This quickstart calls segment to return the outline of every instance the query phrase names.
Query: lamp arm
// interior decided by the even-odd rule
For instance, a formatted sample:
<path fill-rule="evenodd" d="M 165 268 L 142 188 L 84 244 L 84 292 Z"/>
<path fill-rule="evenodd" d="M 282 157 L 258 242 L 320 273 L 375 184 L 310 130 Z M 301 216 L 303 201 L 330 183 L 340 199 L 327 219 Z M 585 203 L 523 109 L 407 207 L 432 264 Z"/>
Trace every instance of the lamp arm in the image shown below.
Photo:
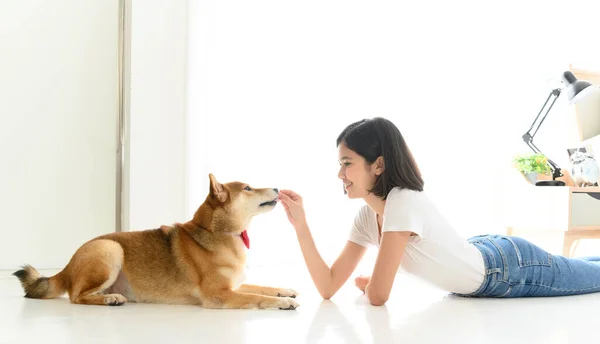
<path fill-rule="evenodd" d="M 550 92 L 544 104 L 537 115 L 529 129 L 522 137 L 523 141 L 537 154 L 544 154 L 537 147 L 533 142 L 533 139 L 542 124 L 556 101 L 560 95 L 562 89 L 555 89 Z M 552 171 L 553 180 L 563 176 L 561 169 L 556 163 L 549 159 L 548 158 L 547 163 Z M 552 97 L 554 97 L 550 105 L 537 125 L 535 124 L 538 120 L 544 109 Z"/>

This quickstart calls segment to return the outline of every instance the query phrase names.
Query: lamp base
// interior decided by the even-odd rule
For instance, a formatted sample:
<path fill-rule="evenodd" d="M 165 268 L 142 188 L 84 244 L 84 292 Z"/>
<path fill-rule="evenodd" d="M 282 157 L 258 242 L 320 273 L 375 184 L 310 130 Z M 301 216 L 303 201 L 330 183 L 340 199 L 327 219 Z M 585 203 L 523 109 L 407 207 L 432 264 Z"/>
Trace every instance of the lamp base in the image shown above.
<path fill-rule="evenodd" d="M 566 185 L 565 182 L 557 180 L 540 180 L 535 183 L 536 186 L 564 186 Z"/>

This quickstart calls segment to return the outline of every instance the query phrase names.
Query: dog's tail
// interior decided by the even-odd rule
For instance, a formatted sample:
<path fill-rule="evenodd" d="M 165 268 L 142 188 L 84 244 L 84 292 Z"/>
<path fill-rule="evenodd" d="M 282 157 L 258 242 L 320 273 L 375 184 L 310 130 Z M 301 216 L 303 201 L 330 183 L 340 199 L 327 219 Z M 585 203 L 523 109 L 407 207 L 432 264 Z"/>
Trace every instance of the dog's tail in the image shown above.
<path fill-rule="evenodd" d="M 25 265 L 22 269 L 13 273 L 19 280 L 25 292 L 25 297 L 29 298 L 46 299 L 55 298 L 62 295 L 66 290 L 64 281 L 62 276 L 62 272 L 50 278 L 42 276 L 36 269 L 29 265 Z"/>

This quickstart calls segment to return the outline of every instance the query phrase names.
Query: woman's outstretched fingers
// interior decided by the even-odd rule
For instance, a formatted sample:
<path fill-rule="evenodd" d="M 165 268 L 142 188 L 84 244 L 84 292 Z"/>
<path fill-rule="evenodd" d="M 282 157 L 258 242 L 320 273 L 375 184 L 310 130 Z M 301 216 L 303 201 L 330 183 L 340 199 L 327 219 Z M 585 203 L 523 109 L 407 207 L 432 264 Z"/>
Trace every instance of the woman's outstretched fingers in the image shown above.
<path fill-rule="evenodd" d="M 282 202 L 282 203 L 284 206 L 287 205 L 287 202 L 291 202 L 292 201 L 288 195 L 282 192 L 280 192 L 279 197 Z"/>
<path fill-rule="evenodd" d="M 304 212 L 302 198 L 294 192 L 289 190 L 281 190 L 279 193 L 279 197 L 283 206 L 289 221 L 295 227 L 299 225 L 303 225 L 305 222 L 305 214 Z"/>
<path fill-rule="evenodd" d="M 290 199 L 295 201 L 296 200 L 301 197 L 298 194 L 293 191 L 289 190 L 280 190 L 280 194 L 282 194 L 286 196 Z"/>

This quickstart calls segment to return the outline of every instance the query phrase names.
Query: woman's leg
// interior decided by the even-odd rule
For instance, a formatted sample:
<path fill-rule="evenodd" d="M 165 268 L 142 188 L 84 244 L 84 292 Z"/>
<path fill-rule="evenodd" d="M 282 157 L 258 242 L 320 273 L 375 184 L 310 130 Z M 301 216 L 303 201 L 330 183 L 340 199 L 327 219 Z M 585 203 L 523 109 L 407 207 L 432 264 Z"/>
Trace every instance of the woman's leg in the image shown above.
<path fill-rule="evenodd" d="M 557 296 L 582 294 L 600 291 L 600 257 L 589 257 L 585 259 L 573 258 L 552 255 L 539 247 L 522 238 L 505 236 L 495 236 L 493 242 L 502 250 L 508 274 L 505 278 L 510 287 L 506 293 L 498 296 L 505 297 L 524 297 Z"/>
<path fill-rule="evenodd" d="M 586 260 L 584 261 L 595 262 L 600 262 L 600 256 L 585 256 L 583 257 L 579 257 L 574 259 Z"/>

